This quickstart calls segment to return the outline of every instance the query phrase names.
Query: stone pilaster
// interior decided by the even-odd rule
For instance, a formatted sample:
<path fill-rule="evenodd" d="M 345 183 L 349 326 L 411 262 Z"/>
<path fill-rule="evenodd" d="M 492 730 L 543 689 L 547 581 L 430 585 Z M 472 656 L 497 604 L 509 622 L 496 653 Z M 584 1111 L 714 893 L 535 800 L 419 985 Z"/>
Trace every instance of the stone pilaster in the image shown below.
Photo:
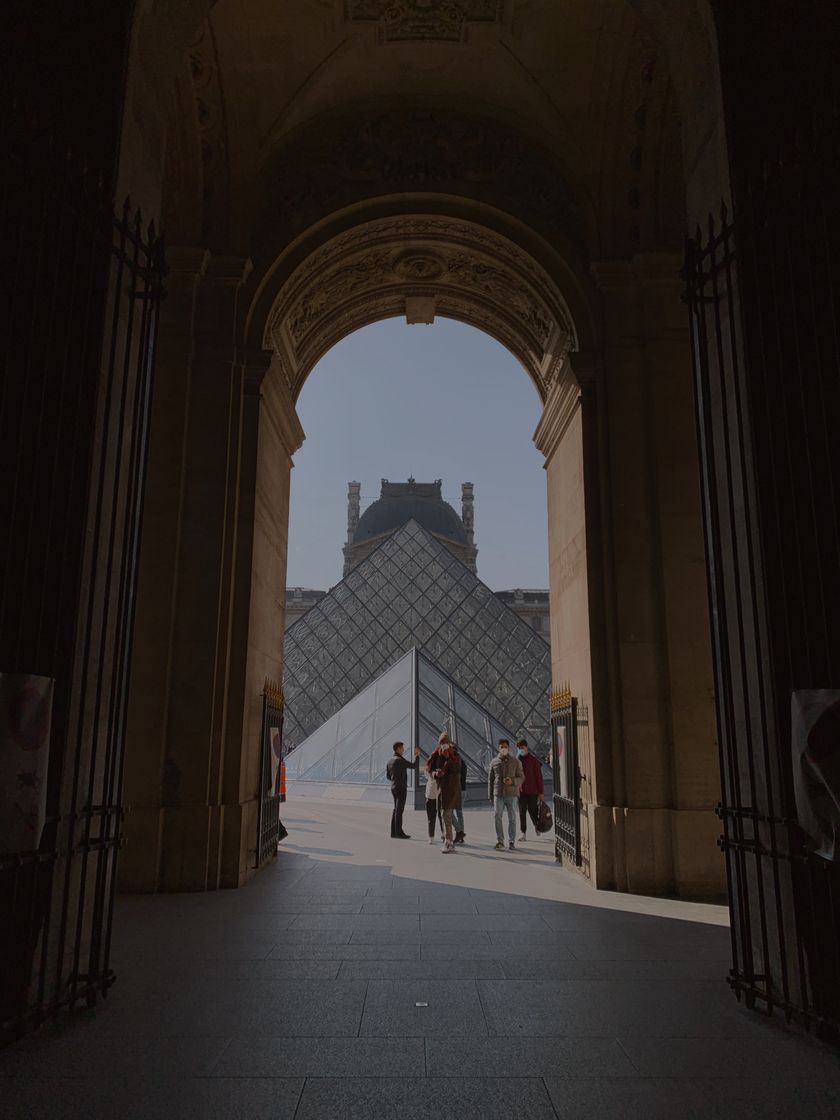
<path fill-rule="evenodd" d="M 601 511 L 603 578 L 590 584 L 593 639 L 601 616 L 601 636 L 592 645 L 595 738 L 589 787 L 596 881 L 601 886 L 644 893 L 716 894 L 722 887 L 722 870 L 716 846 L 714 724 L 695 440 L 693 433 L 690 358 L 685 313 L 680 301 L 679 262 L 663 254 L 643 254 L 631 261 L 605 262 L 592 268 L 601 295 L 604 332 L 604 377 L 599 399 L 599 472 L 586 478 L 598 487 Z"/>
<path fill-rule="evenodd" d="M 195 345 L 195 323 L 200 289 L 211 255 L 204 247 L 169 247 L 168 253 L 167 297 L 161 305 L 154 392 L 151 408 L 148 460 L 126 736 L 124 796 L 130 810 L 127 826 L 128 842 L 118 864 L 121 889 L 150 892 L 158 889 L 163 826 L 162 777 L 168 732 L 169 704 L 172 687 L 172 636 L 178 584 L 176 575 L 182 523 L 184 470 Z"/>

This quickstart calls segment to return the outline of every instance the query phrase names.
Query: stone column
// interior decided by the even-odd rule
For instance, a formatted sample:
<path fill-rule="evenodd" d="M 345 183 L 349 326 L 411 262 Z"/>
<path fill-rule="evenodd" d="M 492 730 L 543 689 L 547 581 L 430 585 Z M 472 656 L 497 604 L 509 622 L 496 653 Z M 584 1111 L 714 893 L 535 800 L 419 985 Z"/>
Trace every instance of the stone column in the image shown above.
<path fill-rule="evenodd" d="M 175 267 L 162 342 L 152 435 L 149 497 L 141 572 L 140 604 L 127 757 L 128 845 L 121 875 L 123 889 L 199 890 L 241 883 L 252 871 L 259 769 L 259 698 L 265 676 L 281 674 L 289 469 L 292 455 L 303 437 L 283 375 L 266 378 L 272 355 L 236 346 L 237 300 L 250 265 L 242 259 L 184 254 L 184 267 Z"/>
<path fill-rule="evenodd" d="M 670 256 L 647 254 L 630 261 L 598 264 L 593 270 L 602 296 L 604 343 L 601 355 L 574 355 L 550 391 L 535 440 L 546 457 L 548 481 L 552 651 L 554 682 L 571 681 L 572 691 L 590 705 L 589 743 L 580 760 L 584 806 L 582 828 L 588 872 L 599 887 L 654 894 L 675 892 L 694 897 L 723 892 L 723 866 L 716 844 L 718 783 L 702 531 L 687 324 L 680 297 L 679 262 Z"/>
<path fill-rule="evenodd" d="M 595 863 L 597 855 L 590 835 L 591 783 L 594 766 L 591 756 L 607 706 L 593 706 L 593 641 L 597 641 L 598 630 L 591 608 L 590 565 L 596 565 L 601 552 L 597 517 L 587 510 L 587 499 L 597 495 L 597 472 L 587 470 L 590 447 L 596 445 L 594 423 L 596 416 L 594 378 L 579 355 L 574 355 L 578 367 L 588 375 L 579 377 L 568 359 L 550 388 L 533 441 L 544 456 L 547 478 L 550 638 L 552 653 L 552 676 L 555 684 L 568 681 L 579 700 L 590 707 L 590 732 L 588 740 L 581 743 L 580 767 L 584 805 L 581 821 L 584 860 L 583 871 L 597 882 Z"/>
<path fill-rule="evenodd" d="M 266 678 L 282 679 L 290 478 L 293 454 L 305 438 L 281 364 L 270 352 L 258 350 L 242 353 L 243 389 L 242 428 L 238 492 L 237 555 L 232 613 L 233 624 L 230 654 L 230 675 L 224 781 L 224 836 L 220 886 L 238 886 L 252 873 L 256 835 L 261 759 L 262 690 Z"/>
<path fill-rule="evenodd" d="M 130 810 L 126 825 L 128 841 L 118 863 L 120 888 L 139 891 L 158 890 L 163 821 L 162 778 L 167 741 L 172 669 L 172 634 L 178 585 L 176 574 L 181 533 L 184 468 L 189 417 L 198 294 L 211 255 L 204 248 L 170 247 L 168 253 L 167 297 L 161 307 L 154 390 L 151 411 L 148 460 L 126 739 L 124 798 Z"/>
<path fill-rule="evenodd" d="M 601 263 L 592 269 L 603 298 L 604 372 L 599 421 L 603 428 L 601 499 L 611 533 L 604 555 L 604 662 L 596 673 L 606 686 L 612 709 L 609 742 L 596 738 L 594 777 L 594 836 L 599 855 L 598 884 L 643 893 L 715 894 L 723 890 L 722 864 L 715 842 L 719 827 L 713 811 L 718 786 L 703 547 L 687 321 L 680 297 L 679 260 L 663 254 L 641 254 L 629 262 Z"/>

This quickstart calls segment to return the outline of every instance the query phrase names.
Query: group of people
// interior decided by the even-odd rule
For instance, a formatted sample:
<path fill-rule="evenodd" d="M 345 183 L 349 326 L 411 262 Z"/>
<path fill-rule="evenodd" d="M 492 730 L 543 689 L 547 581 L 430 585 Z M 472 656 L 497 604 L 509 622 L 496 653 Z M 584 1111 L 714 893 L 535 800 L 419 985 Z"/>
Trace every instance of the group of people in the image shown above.
<path fill-rule="evenodd" d="M 490 766 L 488 774 L 488 796 L 494 807 L 496 850 L 505 850 L 504 821 L 507 816 L 509 850 L 516 850 L 516 813 L 519 809 L 520 841 L 526 840 L 528 816 L 538 832 L 539 803 L 545 799 L 541 761 L 530 752 L 527 739 L 517 741 L 515 754 L 511 754 L 510 741 L 499 739 L 497 754 Z M 425 765 L 427 778 L 425 789 L 429 844 L 434 844 L 436 823 L 443 838 L 442 853 L 454 852 L 456 844 L 464 844 L 466 837 L 463 803 L 467 780 L 467 767 L 450 736 L 444 731 Z M 419 773 L 421 751 L 416 747 L 413 762 L 409 763 L 404 756 L 404 743 L 396 742 L 387 768 L 394 804 L 391 820 L 391 838 L 410 839 L 403 827 L 403 816 L 407 794 L 409 770 Z"/>

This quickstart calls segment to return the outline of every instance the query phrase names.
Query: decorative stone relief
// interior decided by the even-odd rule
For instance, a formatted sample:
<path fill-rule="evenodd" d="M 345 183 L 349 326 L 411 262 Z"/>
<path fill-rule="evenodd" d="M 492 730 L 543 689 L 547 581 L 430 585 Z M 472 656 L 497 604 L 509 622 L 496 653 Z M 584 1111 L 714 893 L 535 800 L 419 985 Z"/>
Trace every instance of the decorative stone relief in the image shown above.
<path fill-rule="evenodd" d="M 425 41 L 462 42 L 466 40 L 469 23 L 493 23 L 501 17 L 502 0 L 346 0 L 345 11 L 349 22 L 378 22 L 380 42 Z"/>
<path fill-rule="evenodd" d="M 529 226 L 550 235 L 558 232 L 583 244 L 588 227 L 567 184 L 569 178 L 555 156 L 500 122 L 404 105 L 384 111 L 338 115 L 304 130 L 277 149 L 266 169 L 265 209 L 258 225 L 266 237 L 289 236 L 321 219 L 324 215 L 358 201 L 391 194 L 429 192 L 459 196 L 486 203 L 525 220 Z"/>
<path fill-rule="evenodd" d="M 288 357 L 297 372 L 291 381 L 294 392 L 321 355 L 347 333 L 377 319 L 406 314 L 412 322 L 431 322 L 435 313 L 470 323 L 495 337 L 519 357 L 544 396 L 550 383 L 548 372 L 556 368 L 575 341 L 574 328 L 559 292 L 543 268 L 506 238 L 471 222 L 422 215 L 367 222 L 331 240 L 311 255 L 288 279 L 274 304 L 265 331 L 265 344 Z"/>
<path fill-rule="evenodd" d="M 229 177 L 227 161 L 228 157 L 223 95 L 221 86 L 216 46 L 209 20 L 202 27 L 198 36 L 189 49 L 189 60 L 201 147 L 202 175 L 202 239 L 206 242 L 223 233 L 227 221 Z"/>

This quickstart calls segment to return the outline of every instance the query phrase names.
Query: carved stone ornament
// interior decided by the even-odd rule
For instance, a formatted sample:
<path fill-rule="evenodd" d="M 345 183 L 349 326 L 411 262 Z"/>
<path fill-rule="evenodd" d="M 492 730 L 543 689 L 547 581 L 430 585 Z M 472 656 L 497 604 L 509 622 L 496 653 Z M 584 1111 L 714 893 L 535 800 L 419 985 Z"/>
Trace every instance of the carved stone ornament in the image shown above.
<path fill-rule="evenodd" d="M 229 203 L 228 151 L 223 97 L 216 46 L 211 24 L 208 20 L 201 28 L 199 34 L 189 49 L 189 60 L 201 149 L 202 179 L 202 238 L 206 243 L 224 234 Z"/>
<path fill-rule="evenodd" d="M 462 42 L 466 40 L 469 23 L 493 23 L 501 17 L 502 0 L 346 0 L 345 11 L 347 20 L 353 22 L 378 22 L 380 42 L 422 41 Z"/>
<path fill-rule="evenodd" d="M 276 149 L 265 169 L 266 192 L 257 223 L 257 240 L 289 240 L 328 214 L 371 198 L 407 193 L 434 193 L 467 198 L 472 202 L 485 203 L 519 218 L 551 240 L 557 233 L 584 244 L 589 226 L 568 186 L 569 178 L 554 154 L 501 123 L 426 107 L 397 106 L 384 110 L 347 112 L 290 136 Z"/>
<path fill-rule="evenodd" d="M 575 331 L 559 290 L 542 267 L 505 237 L 470 222 L 434 216 L 387 218 L 361 225 L 323 245 L 293 272 L 275 301 L 266 326 L 264 345 L 286 356 L 285 367 L 297 371 L 289 378 L 292 391 L 297 392 L 314 364 L 333 345 L 352 330 L 383 318 L 408 314 L 409 320 L 429 322 L 435 313 L 474 325 L 498 339 L 520 359 L 545 397 L 551 377 L 575 342 Z M 423 307 L 425 316 L 417 318 L 417 309 Z"/>

